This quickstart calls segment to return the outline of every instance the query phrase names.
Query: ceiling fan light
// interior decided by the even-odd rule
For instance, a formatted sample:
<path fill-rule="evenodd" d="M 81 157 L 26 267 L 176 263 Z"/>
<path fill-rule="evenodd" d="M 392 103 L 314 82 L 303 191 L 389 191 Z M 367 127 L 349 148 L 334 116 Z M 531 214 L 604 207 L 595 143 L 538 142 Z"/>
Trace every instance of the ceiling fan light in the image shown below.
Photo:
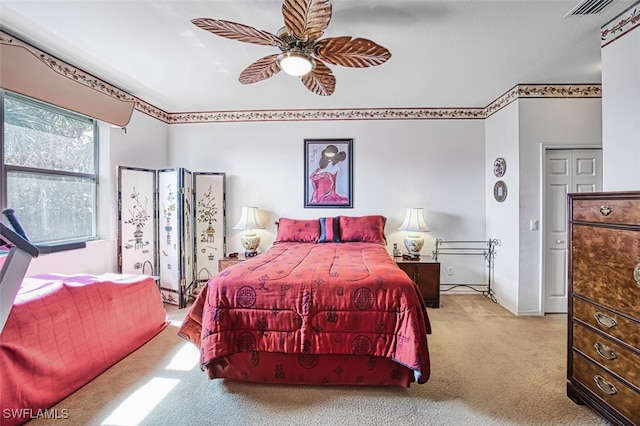
<path fill-rule="evenodd" d="M 315 67 L 315 61 L 308 55 L 304 53 L 296 51 L 282 52 L 276 59 L 279 66 L 284 72 L 293 76 L 302 76 L 312 71 Z"/>

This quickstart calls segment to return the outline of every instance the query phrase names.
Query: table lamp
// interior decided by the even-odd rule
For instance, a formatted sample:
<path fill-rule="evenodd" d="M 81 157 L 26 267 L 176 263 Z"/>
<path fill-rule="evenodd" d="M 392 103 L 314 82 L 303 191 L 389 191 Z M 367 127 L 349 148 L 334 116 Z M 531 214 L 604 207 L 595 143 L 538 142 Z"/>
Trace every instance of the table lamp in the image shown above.
<path fill-rule="evenodd" d="M 241 237 L 241 242 L 245 250 L 245 257 L 251 257 L 257 255 L 257 250 L 260 243 L 260 238 L 253 229 L 262 229 L 264 228 L 257 214 L 257 207 L 242 207 L 240 219 L 232 229 L 247 230 Z"/>
<path fill-rule="evenodd" d="M 408 254 L 411 259 L 420 259 L 420 252 L 424 245 L 424 239 L 417 233 L 422 232 L 426 232 L 430 231 L 425 222 L 423 212 L 423 208 L 407 208 L 406 215 L 403 223 L 399 228 L 399 230 L 411 233 L 405 237 L 404 242 L 406 249 L 407 247 Z"/>

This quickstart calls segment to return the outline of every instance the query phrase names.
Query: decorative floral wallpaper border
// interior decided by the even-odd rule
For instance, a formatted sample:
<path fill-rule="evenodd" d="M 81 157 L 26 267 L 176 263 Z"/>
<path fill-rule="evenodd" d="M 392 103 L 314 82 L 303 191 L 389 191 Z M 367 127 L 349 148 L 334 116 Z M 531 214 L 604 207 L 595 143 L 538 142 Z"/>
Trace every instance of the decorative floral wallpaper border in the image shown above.
<path fill-rule="evenodd" d="M 330 120 L 403 120 L 422 119 L 483 118 L 483 108 L 433 109 L 411 108 L 381 108 L 379 109 L 329 109 L 315 110 L 309 109 L 287 110 L 226 111 L 216 112 L 189 113 L 185 114 L 180 113 L 170 114 L 170 123 L 235 122 L 240 121 L 307 121 Z"/>
<path fill-rule="evenodd" d="M 168 113 L 146 102 L 116 88 L 92 76 L 0 31 L 0 44 L 17 44 L 27 49 L 55 71 L 82 84 L 86 85 L 120 100 L 134 101 L 136 110 L 169 124 L 286 121 L 386 120 L 432 120 L 455 119 L 485 119 L 519 98 L 601 98 L 601 88 L 599 84 L 549 85 L 517 85 L 487 106 L 479 108 L 384 108 L 362 109 L 319 109 L 265 110 L 219 111 L 184 113 Z M 624 20 L 637 24 L 640 17 L 637 11 L 631 11 L 631 18 Z"/>
<path fill-rule="evenodd" d="M 484 109 L 484 118 L 486 118 L 503 108 L 515 100 L 521 98 L 600 98 L 602 93 L 600 84 L 591 85 L 577 84 L 575 85 L 518 85 L 497 99 Z"/>
<path fill-rule="evenodd" d="M 605 46 L 626 33 L 640 25 L 640 1 L 619 15 L 601 28 L 601 47 Z"/>
<path fill-rule="evenodd" d="M 390 108 L 366 109 L 280 110 L 236 111 L 218 111 L 195 113 L 178 113 L 168 114 L 168 123 L 245 122 L 278 121 L 369 120 L 400 120 L 485 119 L 517 99 L 522 98 L 601 98 L 601 85 L 574 84 L 576 85 L 518 85 L 484 108 Z"/>

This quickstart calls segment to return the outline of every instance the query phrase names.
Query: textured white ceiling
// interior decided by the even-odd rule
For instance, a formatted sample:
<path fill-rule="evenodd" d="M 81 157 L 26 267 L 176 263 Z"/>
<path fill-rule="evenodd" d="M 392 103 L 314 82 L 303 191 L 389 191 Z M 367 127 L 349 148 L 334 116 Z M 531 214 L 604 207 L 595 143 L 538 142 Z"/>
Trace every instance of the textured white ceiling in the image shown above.
<path fill-rule="evenodd" d="M 280 73 L 270 79 L 251 85 L 241 85 L 236 78 L 245 67 L 260 57 L 277 52 L 275 48 L 248 44 L 215 36 L 194 26 L 190 19 L 202 17 L 230 20 L 275 33 L 283 24 L 280 0 L 110 0 L 0 0 L 0 29 L 108 82 L 167 112 L 192 112 L 232 110 L 354 108 L 483 108 L 517 84 L 592 84 L 600 82 L 600 28 L 636 1 L 617 0 L 598 16 L 563 18 L 579 1 L 551 0 L 440 1 L 432 0 L 333 0 L 333 16 L 324 37 L 347 35 L 371 39 L 389 49 L 393 55 L 388 62 L 378 67 L 359 69 L 330 66 L 337 78 L 336 92 L 327 98 L 310 93 L 296 78 Z"/>

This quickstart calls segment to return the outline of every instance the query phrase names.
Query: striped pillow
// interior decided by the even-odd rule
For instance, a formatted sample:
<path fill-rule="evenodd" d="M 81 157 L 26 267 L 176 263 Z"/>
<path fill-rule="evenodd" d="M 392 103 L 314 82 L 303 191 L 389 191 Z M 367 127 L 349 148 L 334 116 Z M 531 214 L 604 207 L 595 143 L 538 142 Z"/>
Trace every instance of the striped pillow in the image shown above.
<path fill-rule="evenodd" d="M 340 238 L 339 229 L 339 221 L 338 217 L 319 217 L 320 227 L 320 236 L 318 240 L 319 243 L 328 242 L 341 242 Z"/>

